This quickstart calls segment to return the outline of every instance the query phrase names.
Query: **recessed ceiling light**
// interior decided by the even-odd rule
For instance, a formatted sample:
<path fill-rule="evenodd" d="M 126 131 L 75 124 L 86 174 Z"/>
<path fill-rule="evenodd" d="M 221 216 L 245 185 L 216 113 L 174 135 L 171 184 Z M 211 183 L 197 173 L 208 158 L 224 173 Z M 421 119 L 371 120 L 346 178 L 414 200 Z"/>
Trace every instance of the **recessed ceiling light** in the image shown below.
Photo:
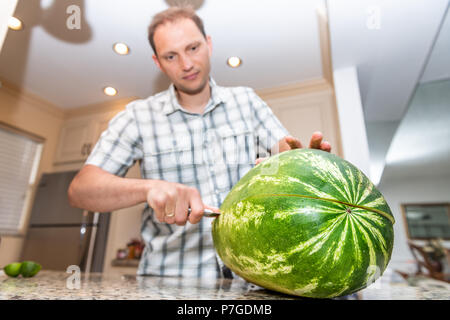
<path fill-rule="evenodd" d="M 125 55 L 129 53 L 129 47 L 124 43 L 115 43 L 113 47 L 114 51 L 118 54 L 123 55 Z"/>
<path fill-rule="evenodd" d="M 106 95 L 111 96 L 115 96 L 117 94 L 117 90 L 115 88 L 108 86 L 109 87 L 105 87 L 104 90 L 103 90 Z"/>
<path fill-rule="evenodd" d="M 8 26 L 10 29 L 18 31 L 19 30 L 23 29 L 23 26 L 22 21 L 15 17 L 11 16 L 8 21 Z"/>
<path fill-rule="evenodd" d="M 234 57 L 236 56 L 228 58 L 227 63 L 230 67 L 235 68 L 240 66 L 242 61 L 241 60 L 239 57 Z"/>

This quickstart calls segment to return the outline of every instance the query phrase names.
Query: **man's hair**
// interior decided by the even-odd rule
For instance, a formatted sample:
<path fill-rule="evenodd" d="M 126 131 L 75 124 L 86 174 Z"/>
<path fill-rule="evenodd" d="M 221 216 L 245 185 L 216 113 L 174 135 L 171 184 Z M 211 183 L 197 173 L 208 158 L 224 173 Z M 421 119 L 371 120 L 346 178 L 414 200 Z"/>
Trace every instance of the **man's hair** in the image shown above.
<path fill-rule="evenodd" d="M 191 19 L 197 26 L 206 39 L 206 36 L 202 19 L 196 14 L 194 9 L 190 6 L 181 6 L 177 7 L 171 7 L 155 15 L 148 29 L 148 39 L 155 55 L 157 54 L 154 42 L 154 35 L 156 30 L 159 26 L 164 24 L 168 22 L 174 22 L 180 19 L 184 18 Z"/>

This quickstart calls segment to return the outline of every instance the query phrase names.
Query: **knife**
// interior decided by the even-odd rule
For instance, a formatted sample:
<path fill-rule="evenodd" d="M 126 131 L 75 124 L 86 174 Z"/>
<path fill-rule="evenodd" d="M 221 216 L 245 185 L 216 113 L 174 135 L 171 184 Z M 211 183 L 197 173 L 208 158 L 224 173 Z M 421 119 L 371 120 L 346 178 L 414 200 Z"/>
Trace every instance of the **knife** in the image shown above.
<path fill-rule="evenodd" d="M 204 209 L 203 216 L 206 217 L 212 217 L 214 218 L 220 216 L 220 213 L 214 212 L 212 210 L 208 209 Z M 188 211 L 188 216 L 191 212 L 191 208 L 189 208 Z"/>

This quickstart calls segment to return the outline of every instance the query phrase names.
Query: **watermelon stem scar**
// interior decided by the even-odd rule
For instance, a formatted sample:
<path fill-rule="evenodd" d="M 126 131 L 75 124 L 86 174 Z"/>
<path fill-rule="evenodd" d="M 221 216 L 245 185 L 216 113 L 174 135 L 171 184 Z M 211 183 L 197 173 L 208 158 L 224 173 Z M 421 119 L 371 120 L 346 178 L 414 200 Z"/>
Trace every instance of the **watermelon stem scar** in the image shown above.
<path fill-rule="evenodd" d="M 393 224 L 395 223 L 395 219 L 391 216 L 384 212 L 380 210 L 363 206 L 359 205 L 351 204 L 346 202 L 333 199 L 329 199 L 325 198 L 309 196 L 304 195 L 292 194 L 260 194 L 258 195 L 253 195 L 244 200 L 246 200 L 250 198 L 261 197 L 271 196 L 278 197 L 296 197 L 314 199 L 333 202 L 345 205 L 345 206 L 358 208 L 374 212 L 379 214 L 387 219 Z M 346 212 L 351 214 L 351 209 L 347 208 Z"/>

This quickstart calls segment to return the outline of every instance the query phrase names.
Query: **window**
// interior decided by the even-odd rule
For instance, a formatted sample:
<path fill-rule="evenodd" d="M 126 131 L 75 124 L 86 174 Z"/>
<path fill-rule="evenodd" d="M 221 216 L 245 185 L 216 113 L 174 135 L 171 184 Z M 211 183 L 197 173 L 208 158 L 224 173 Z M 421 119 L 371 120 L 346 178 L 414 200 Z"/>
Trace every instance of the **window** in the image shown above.
<path fill-rule="evenodd" d="M 0 123 L 0 229 L 0 235 L 19 235 L 24 228 L 25 218 L 30 205 L 32 190 L 35 183 L 43 146 L 43 139 L 34 136 L 20 131 Z"/>
<path fill-rule="evenodd" d="M 403 213 L 409 239 L 416 240 L 439 239 L 450 239 L 450 204 L 445 203 L 443 204 L 408 204 L 402 205 Z"/>

